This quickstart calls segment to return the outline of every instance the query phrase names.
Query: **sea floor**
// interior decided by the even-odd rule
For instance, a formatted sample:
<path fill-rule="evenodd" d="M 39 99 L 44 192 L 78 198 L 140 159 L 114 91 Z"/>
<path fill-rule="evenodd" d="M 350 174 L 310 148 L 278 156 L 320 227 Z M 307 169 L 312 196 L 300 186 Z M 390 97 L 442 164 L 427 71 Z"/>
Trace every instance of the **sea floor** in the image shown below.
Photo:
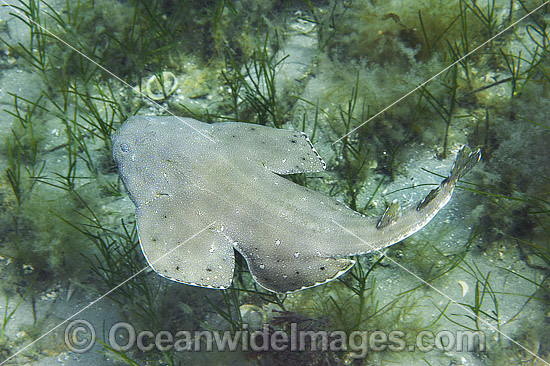
<path fill-rule="evenodd" d="M 0 365 L 172 365 L 195 364 L 230 365 L 550 365 L 549 323 L 550 215 L 549 200 L 550 6 L 544 1 L 417 1 L 386 1 L 279 2 L 229 1 L 175 3 L 168 1 L 6 1 L 0 9 L 0 141 L 0 242 Z M 465 144 L 482 150 L 482 161 L 460 182 L 451 200 L 424 229 L 392 247 L 354 259 L 359 262 L 346 274 L 326 284 L 284 295 L 271 293 L 255 285 L 240 255 L 232 289 L 222 290 L 195 287 L 163 279 L 149 268 L 137 240 L 133 203 L 127 195 L 111 157 L 110 135 L 132 114 L 187 116 L 209 122 L 235 120 L 306 132 L 328 168 L 325 172 L 298 175 L 294 180 L 335 199 L 368 216 L 380 216 L 394 199 L 404 207 L 419 201 L 448 175 L 458 149 Z M 305 349 L 273 340 L 273 332 L 306 334 Z M 266 323 L 272 344 L 268 350 L 250 343 Z M 238 342 L 222 344 L 226 352 L 208 348 L 223 332 Z"/>

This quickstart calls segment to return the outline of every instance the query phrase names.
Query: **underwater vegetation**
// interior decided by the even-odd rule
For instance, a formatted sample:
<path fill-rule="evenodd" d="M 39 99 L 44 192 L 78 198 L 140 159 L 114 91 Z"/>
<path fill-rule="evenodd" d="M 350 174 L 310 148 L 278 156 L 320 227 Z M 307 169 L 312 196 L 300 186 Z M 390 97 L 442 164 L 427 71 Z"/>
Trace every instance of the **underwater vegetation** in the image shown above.
<path fill-rule="evenodd" d="M 549 364 L 550 164 L 548 111 L 550 107 L 549 3 L 535 0 L 371 1 L 284 1 L 215 0 L 203 1 L 127 0 L 66 1 L 11 0 L 0 8 L 1 135 L 0 176 L 0 364 L 25 364 L 58 357 L 67 350 L 60 337 L 45 337 L 45 333 L 91 302 L 95 303 L 79 316 L 97 320 L 98 344 L 89 354 L 99 354 L 106 363 L 136 365 L 159 363 L 170 365 L 198 362 L 269 365 L 292 364 L 539 365 Z M 274 294 L 257 286 L 238 253 L 232 288 L 218 292 L 164 281 L 149 270 L 140 250 L 132 207 L 112 160 L 111 136 L 124 120 L 136 114 L 188 116 L 205 122 L 238 121 L 306 132 L 331 170 L 292 178 L 295 182 L 331 196 L 362 213 L 379 217 L 394 199 L 422 197 L 439 182 L 460 145 L 482 148 L 483 161 L 458 187 L 453 204 L 424 230 L 383 252 L 360 258 L 348 274 L 328 284 L 292 294 Z M 451 349 L 413 352 L 370 351 L 358 358 L 349 348 L 326 352 L 193 352 L 118 350 L 110 346 L 102 330 L 114 317 L 131 323 L 139 330 L 226 330 L 235 333 L 251 324 L 254 313 L 274 331 L 288 329 L 292 323 L 311 331 L 404 331 L 406 344 L 414 344 L 418 331 L 483 331 L 486 345 L 467 353 Z M 47 317 L 46 308 L 58 318 Z"/>

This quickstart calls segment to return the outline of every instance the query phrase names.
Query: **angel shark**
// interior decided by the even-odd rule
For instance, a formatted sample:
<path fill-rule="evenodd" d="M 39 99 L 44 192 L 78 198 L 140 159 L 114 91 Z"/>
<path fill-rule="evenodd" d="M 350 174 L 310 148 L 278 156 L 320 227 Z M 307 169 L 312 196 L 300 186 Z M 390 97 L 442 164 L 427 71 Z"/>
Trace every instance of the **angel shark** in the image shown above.
<path fill-rule="evenodd" d="M 403 210 L 394 202 L 380 218 L 365 217 L 332 198 L 294 183 L 280 175 L 324 171 L 325 164 L 304 133 L 239 122 L 205 123 L 190 118 L 134 116 L 123 123 L 112 137 L 113 156 L 118 166 L 120 176 L 136 208 L 136 219 L 140 244 L 149 265 L 160 275 L 177 282 L 210 288 L 223 289 L 231 286 L 235 264 L 234 249 L 243 255 L 256 282 L 267 290 L 283 293 L 309 288 L 332 280 L 349 270 L 355 262 L 346 257 L 375 251 L 399 242 L 424 227 L 450 199 L 458 180 L 477 163 L 481 155 L 479 150 L 471 152 L 466 148 L 460 149 L 449 176 L 420 202 Z"/>

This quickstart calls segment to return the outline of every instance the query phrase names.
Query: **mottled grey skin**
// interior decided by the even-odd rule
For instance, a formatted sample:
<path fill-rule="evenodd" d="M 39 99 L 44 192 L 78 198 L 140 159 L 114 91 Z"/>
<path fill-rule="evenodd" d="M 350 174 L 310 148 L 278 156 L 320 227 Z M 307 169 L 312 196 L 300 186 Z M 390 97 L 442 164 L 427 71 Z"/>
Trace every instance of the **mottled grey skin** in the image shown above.
<path fill-rule="evenodd" d="M 223 289 L 231 285 L 234 267 L 234 248 L 243 255 L 255 280 L 263 287 L 274 292 L 290 292 L 318 285 L 334 279 L 349 270 L 355 261 L 343 257 L 375 251 L 401 241 L 426 225 L 449 200 L 458 179 L 468 172 L 480 159 L 480 152 L 469 153 L 463 148 L 459 153 L 450 175 L 422 201 L 401 212 L 395 204 L 385 213 L 382 219 L 365 217 L 331 198 L 296 184 L 280 176 L 293 173 L 322 171 L 326 166 L 303 133 L 237 122 L 209 124 L 187 118 L 135 116 L 129 119 L 112 135 L 113 156 L 118 165 L 120 175 L 136 207 L 136 217 L 141 248 L 150 266 L 159 274 L 175 281 L 199 286 Z"/>

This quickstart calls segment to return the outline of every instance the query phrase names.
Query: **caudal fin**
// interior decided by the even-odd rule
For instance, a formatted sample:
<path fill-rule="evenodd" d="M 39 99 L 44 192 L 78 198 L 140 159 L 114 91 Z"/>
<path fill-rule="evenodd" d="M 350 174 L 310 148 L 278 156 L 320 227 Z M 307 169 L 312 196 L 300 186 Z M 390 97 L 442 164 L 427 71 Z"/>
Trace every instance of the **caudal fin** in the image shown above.
<path fill-rule="evenodd" d="M 450 181 L 455 182 L 457 181 L 469 172 L 477 163 L 481 157 L 481 153 L 480 148 L 472 152 L 467 146 L 463 146 L 457 154 L 457 157 L 453 166 L 449 177 Z"/>

